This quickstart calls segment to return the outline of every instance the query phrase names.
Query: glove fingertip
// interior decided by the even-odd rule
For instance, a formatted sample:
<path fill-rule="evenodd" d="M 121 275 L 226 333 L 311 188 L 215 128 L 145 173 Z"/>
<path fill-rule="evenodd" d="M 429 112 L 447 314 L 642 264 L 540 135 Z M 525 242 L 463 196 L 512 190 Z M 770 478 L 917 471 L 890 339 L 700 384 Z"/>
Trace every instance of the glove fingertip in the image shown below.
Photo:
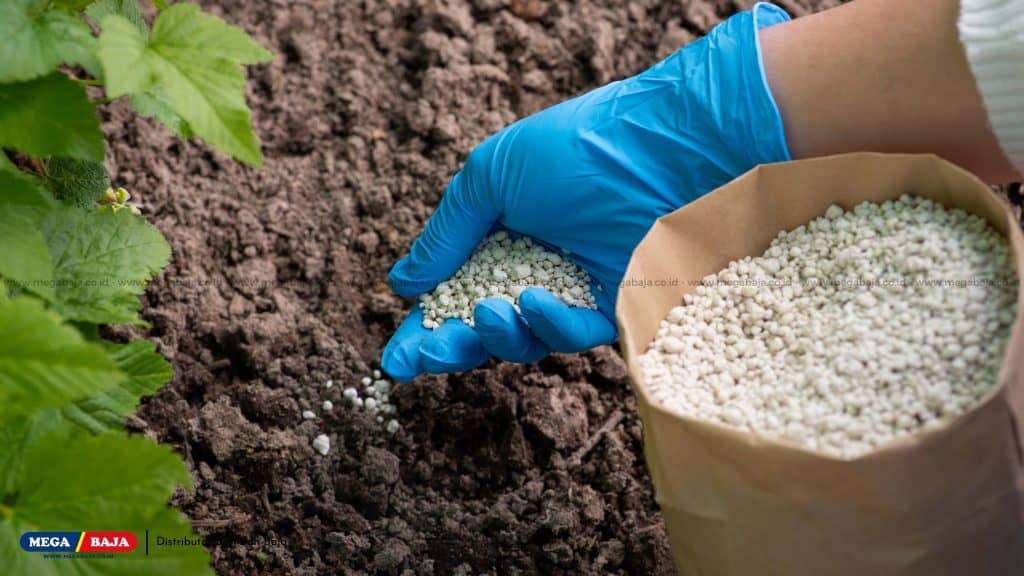
<path fill-rule="evenodd" d="M 546 289 L 535 287 L 525 289 L 520 295 L 518 302 L 521 310 L 526 311 L 528 310 L 532 313 L 546 317 L 553 316 L 557 316 L 562 313 L 562 308 L 568 308 L 559 298 Z"/>
<path fill-rule="evenodd" d="M 484 348 L 489 352 L 502 360 L 525 363 L 538 361 L 551 352 L 530 330 L 524 319 L 520 316 L 511 303 L 497 298 L 491 298 L 478 303 L 474 310 L 474 323 Z"/>
<path fill-rule="evenodd" d="M 488 359 L 488 354 L 481 343 L 478 335 L 468 326 L 461 321 L 449 320 L 438 329 L 424 339 L 419 346 L 418 351 L 424 369 L 429 373 L 438 374 L 466 371 L 481 365 Z"/>
<path fill-rule="evenodd" d="M 404 382 L 411 380 L 424 371 L 418 349 L 422 341 L 432 333 L 422 326 L 423 316 L 422 310 L 417 304 L 403 320 L 384 348 L 381 357 L 381 368 L 396 380 Z"/>
<path fill-rule="evenodd" d="M 410 381 L 423 372 L 417 344 L 413 343 L 403 344 L 393 337 L 384 350 L 381 357 L 381 368 L 394 380 L 405 383 Z"/>
<path fill-rule="evenodd" d="M 478 332 L 493 332 L 501 329 L 513 319 L 509 312 L 515 312 L 510 303 L 498 298 L 488 298 L 479 302 L 474 308 L 474 326 Z"/>
<path fill-rule="evenodd" d="M 396 263 L 389 272 L 388 277 L 389 283 L 393 291 L 400 296 L 408 298 L 417 296 L 433 288 L 436 283 L 432 283 L 428 280 L 419 278 L 414 272 L 415 264 L 412 262 L 411 257 L 407 256 Z"/>
<path fill-rule="evenodd" d="M 519 303 L 523 315 L 537 337 L 555 351 L 566 353 L 579 352 L 597 346 L 613 342 L 616 336 L 615 326 L 599 311 L 583 308 L 571 307 L 565 304 L 553 294 L 545 290 L 537 288 L 526 289 L 520 296 Z"/>

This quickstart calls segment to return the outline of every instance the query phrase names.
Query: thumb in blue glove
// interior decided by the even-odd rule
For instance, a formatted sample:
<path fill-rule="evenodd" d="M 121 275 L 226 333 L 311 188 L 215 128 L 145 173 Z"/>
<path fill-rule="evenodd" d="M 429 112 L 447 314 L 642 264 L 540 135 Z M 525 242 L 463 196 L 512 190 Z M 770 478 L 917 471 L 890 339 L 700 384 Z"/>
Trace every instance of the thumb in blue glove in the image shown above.
<path fill-rule="evenodd" d="M 487 299 L 475 304 L 473 329 L 458 320 L 448 320 L 434 332 L 422 326 L 422 313 L 417 305 L 385 347 L 381 367 L 397 380 L 406 381 L 421 373 L 462 372 L 480 365 L 491 355 L 508 361 L 534 362 L 552 351 L 575 352 L 615 341 L 614 305 L 620 283 L 632 251 L 656 219 L 713 190 L 758 164 L 788 160 L 781 118 L 763 75 L 757 30 L 789 19 L 785 11 L 761 2 L 752 9 L 729 18 L 704 37 L 637 76 L 605 86 L 514 123 L 478 145 L 448 187 L 440 205 L 407 256 L 393 267 L 388 277 L 395 292 L 404 297 L 420 296 L 454 274 L 488 232 L 503 228 L 525 234 L 549 246 L 569 249 L 575 262 L 591 274 L 598 310 L 569 307 L 544 289 L 532 288 L 520 294 L 518 314 L 508 301 Z"/>

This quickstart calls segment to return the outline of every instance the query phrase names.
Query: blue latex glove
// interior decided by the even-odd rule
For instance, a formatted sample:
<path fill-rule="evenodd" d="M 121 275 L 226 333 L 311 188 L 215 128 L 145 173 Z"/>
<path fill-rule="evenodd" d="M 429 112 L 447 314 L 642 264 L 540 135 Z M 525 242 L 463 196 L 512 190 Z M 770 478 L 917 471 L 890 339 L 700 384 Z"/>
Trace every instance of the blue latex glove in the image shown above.
<path fill-rule="evenodd" d="M 405 382 L 423 372 L 438 373 L 464 371 L 481 365 L 492 355 L 508 361 L 535 362 L 552 351 L 574 352 L 615 341 L 614 304 L 630 255 L 656 219 L 718 187 L 758 164 L 789 160 L 780 115 L 764 78 L 756 30 L 789 20 L 784 10 L 761 2 L 750 11 L 734 15 L 701 38 L 638 76 L 609 84 L 514 123 L 481 143 L 450 183 L 440 205 L 407 256 L 393 267 L 388 277 L 395 292 L 409 298 L 430 290 L 456 272 L 486 234 L 501 227 L 530 236 L 546 245 L 570 250 L 574 260 L 592 275 L 599 310 L 568 307 L 548 291 L 533 287 L 521 293 L 518 314 L 506 300 L 482 300 L 474 309 L 474 329 L 459 320 L 448 320 L 435 331 L 423 328 L 418 304 L 383 350 L 382 368 L 395 379 Z"/>

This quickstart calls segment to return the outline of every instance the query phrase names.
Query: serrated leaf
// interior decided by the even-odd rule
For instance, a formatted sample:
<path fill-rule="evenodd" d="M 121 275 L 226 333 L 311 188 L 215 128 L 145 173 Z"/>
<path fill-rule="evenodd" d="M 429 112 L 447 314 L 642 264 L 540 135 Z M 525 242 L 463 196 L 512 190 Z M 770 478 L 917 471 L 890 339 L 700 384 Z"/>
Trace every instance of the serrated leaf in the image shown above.
<path fill-rule="evenodd" d="M 94 106 L 87 98 L 84 88 L 59 73 L 34 80 L 10 84 L 0 84 L 0 146 L 14 148 L 35 156 L 62 156 L 100 162 L 104 160 L 104 140 Z"/>
<path fill-rule="evenodd" d="M 259 142 L 251 128 L 251 116 L 244 99 L 245 79 L 238 65 L 221 59 L 201 67 L 185 62 L 170 64 L 162 61 L 155 66 L 172 107 L 188 124 L 196 135 L 244 163 L 255 166 L 263 165 Z"/>
<path fill-rule="evenodd" d="M 49 162 L 47 169 L 47 183 L 51 191 L 56 198 L 69 202 L 81 208 L 91 208 L 103 197 L 104 193 L 110 186 L 109 176 L 103 163 L 93 162 L 64 158 L 52 158 Z"/>
<path fill-rule="evenodd" d="M 149 34 L 149 29 L 138 7 L 137 0 L 97 0 L 86 8 L 85 13 L 95 22 L 99 25 L 106 16 L 113 15 L 118 15 L 123 17 L 133 24 L 133 25 L 145 39 Z"/>
<path fill-rule="evenodd" d="M 144 93 L 152 88 L 157 80 L 152 61 L 154 57 L 148 47 L 147 39 L 124 17 L 117 15 L 107 15 L 100 23 L 102 31 L 99 42 L 99 56 L 104 72 L 106 91 L 110 97 L 119 97 L 124 95 Z"/>
<path fill-rule="evenodd" d="M 0 381 L 0 414 L 20 413 L 40 408 L 62 406 L 120 383 L 125 378 L 115 363 L 101 347 L 85 341 L 78 332 L 62 323 L 60 317 L 44 308 L 40 301 L 25 296 L 0 302 Z"/>
<path fill-rule="evenodd" d="M 87 68 L 97 69 L 95 57 L 96 41 L 90 29 L 80 18 L 63 10 L 47 10 L 45 0 L 7 0 L 0 3 L 0 54 L 5 55 L 0 61 L 0 82 L 6 83 L 30 80 L 50 73 L 63 63 L 80 64 Z"/>
<path fill-rule="evenodd" d="M 183 463 L 171 450 L 143 437 L 114 434 L 74 437 L 71 443 L 59 434 L 47 434 L 28 447 L 15 483 L 16 492 L 5 496 L 6 514 L 0 517 L 0 564 L 7 573 L 38 576 L 125 575 L 154 575 L 211 574 L 208 553 L 200 546 L 151 546 L 148 557 L 143 543 L 147 529 L 151 538 L 195 536 L 185 519 L 175 510 L 168 508 L 167 502 L 176 485 L 190 486 L 190 478 Z M 17 545 L 21 532 L 46 531 L 114 530 L 134 532 L 140 544 L 134 551 L 116 555 L 117 559 L 81 558 L 54 561 L 39 554 L 27 554 Z"/>
<path fill-rule="evenodd" d="M 177 3 L 161 13 L 154 23 L 152 41 L 152 48 L 166 57 L 176 53 L 180 59 L 201 56 L 203 60 L 224 59 L 240 64 L 256 64 L 272 60 L 272 54 L 261 46 L 239 28 L 228 24 L 216 16 L 202 12 L 198 5 L 187 3 Z"/>
<path fill-rule="evenodd" d="M 95 434 L 122 429 L 124 418 L 135 411 L 141 398 L 153 394 L 171 379 L 173 372 L 168 362 L 156 352 L 155 347 L 151 342 L 144 340 L 137 340 L 125 345 L 107 344 L 106 348 L 118 366 L 126 375 L 127 379 L 119 385 L 105 390 L 95 395 L 77 402 L 64 408 L 63 413 L 67 419 Z"/>
<path fill-rule="evenodd" d="M 161 86 L 157 85 L 147 93 L 132 96 L 131 102 L 136 111 L 144 117 L 153 117 L 166 126 L 178 137 L 186 140 L 194 136 L 194 133 L 186 121 L 173 111 Z"/>
<path fill-rule="evenodd" d="M 99 78 L 102 74 L 102 69 L 98 57 L 98 39 L 92 34 L 92 30 L 78 17 L 72 16 L 70 20 L 66 20 L 66 26 L 55 26 L 55 32 L 62 35 L 64 43 L 62 49 L 65 62 L 69 64 L 78 64 L 87 72 L 94 77 Z"/>
<path fill-rule="evenodd" d="M 129 323 L 141 324 L 136 315 L 139 304 L 138 296 L 144 292 L 146 283 L 166 265 L 170 254 L 170 248 L 163 236 L 140 216 L 134 215 L 127 210 L 114 211 L 109 208 L 87 211 L 59 204 L 41 220 L 40 227 L 46 240 L 54 267 L 55 293 L 53 307 L 66 318 L 98 324 Z"/>
<path fill-rule="evenodd" d="M 192 131 L 207 142 L 248 164 L 259 165 L 263 162 L 258 141 L 252 130 L 250 113 L 245 101 L 245 80 L 240 65 L 270 60 L 271 55 L 240 30 L 211 15 L 202 13 L 195 5 L 180 3 L 163 10 L 156 19 L 149 42 L 126 20 L 118 16 L 104 17 L 99 53 L 104 69 L 108 94 L 113 96 L 145 94 L 158 85 L 165 95 L 168 107 L 187 122 Z"/>

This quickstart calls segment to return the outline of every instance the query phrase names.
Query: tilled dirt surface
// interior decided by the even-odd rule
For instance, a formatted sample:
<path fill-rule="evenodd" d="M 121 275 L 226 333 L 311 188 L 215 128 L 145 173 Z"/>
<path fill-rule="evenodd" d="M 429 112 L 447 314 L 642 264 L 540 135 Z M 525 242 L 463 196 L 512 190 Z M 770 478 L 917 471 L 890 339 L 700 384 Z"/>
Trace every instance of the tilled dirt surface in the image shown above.
<path fill-rule="evenodd" d="M 374 370 L 381 350 L 408 304 L 389 293 L 385 272 L 405 251 L 435 206 L 448 180 L 477 142 L 511 121 L 605 82 L 637 73 L 752 2 L 542 0 L 222 1 L 206 7 L 250 32 L 277 55 L 273 63 L 250 70 L 249 98 L 268 162 L 262 170 L 246 169 L 198 144 L 177 142 L 163 127 L 137 117 L 120 103 L 104 113 L 113 140 L 108 161 L 116 183 L 130 188 L 175 249 L 170 267 L 149 289 L 143 317 L 153 324 L 148 334 L 175 366 L 176 376 L 167 388 L 146 402 L 130 425 L 180 450 L 192 470 L 196 488 L 175 498 L 203 535 L 221 574 L 673 574 L 667 541 L 642 455 L 641 427 L 619 353 L 607 347 L 579 356 L 555 356 L 535 365 L 492 365 L 465 375 L 422 378 L 394 393 L 403 429 L 391 437 L 371 417 L 348 408 L 340 392 Z M 327 457 L 314 453 L 310 441 L 324 432 L 333 445 Z M 792 0 L 781 4 L 796 15 L 809 6 Z M 318 413 L 315 421 L 300 418 L 306 408 Z M 325 398 L 336 404 L 330 413 L 320 409 Z"/>

